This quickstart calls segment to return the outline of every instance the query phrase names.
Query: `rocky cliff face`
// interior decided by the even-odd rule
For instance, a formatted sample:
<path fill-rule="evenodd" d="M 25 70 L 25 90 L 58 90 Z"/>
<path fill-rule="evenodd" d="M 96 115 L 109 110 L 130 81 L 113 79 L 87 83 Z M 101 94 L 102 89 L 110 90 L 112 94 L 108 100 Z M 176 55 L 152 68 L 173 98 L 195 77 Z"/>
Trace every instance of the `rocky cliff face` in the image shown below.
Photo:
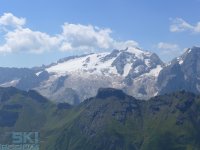
<path fill-rule="evenodd" d="M 199 93 L 200 91 L 200 48 L 198 47 L 193 47 L 193 48 L 186 50 L 186 52 L 182 55 L 173 60 L 170 64 L 167 65 L 163 68 L 158 77 L 158 82 L 159 92 L 160 94 L 167 93 L 175 91 L 184 90 L 196 93 Z"/>

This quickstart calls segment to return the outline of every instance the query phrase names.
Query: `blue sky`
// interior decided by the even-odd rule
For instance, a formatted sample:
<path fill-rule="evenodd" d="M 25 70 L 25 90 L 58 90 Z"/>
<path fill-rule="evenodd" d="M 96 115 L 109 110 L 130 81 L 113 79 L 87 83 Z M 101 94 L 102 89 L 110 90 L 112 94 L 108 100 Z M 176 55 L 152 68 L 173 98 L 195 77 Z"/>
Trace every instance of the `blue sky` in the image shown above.
<path fill-rule="evenodd" d="M 143 49 L 155 52 L 166 62 L 183 53 L 185 48 L 200 45 L 200 15 L 198 15 L 198 10 L 200 6 L 200 0 L 169 0 L 165 1 L 161 0 L 87 0 L 41 0 L 17 0 L 13 1 L 5 0 L 1 0 L 0 5 L 0 66 L 5 67 L 26 67 L 39 66 L 43 64 L 48 64 L 66 56 L 86 53 L 112 50 L 114 48 L 123 48 L 127 46 L 137 46 Z"/>

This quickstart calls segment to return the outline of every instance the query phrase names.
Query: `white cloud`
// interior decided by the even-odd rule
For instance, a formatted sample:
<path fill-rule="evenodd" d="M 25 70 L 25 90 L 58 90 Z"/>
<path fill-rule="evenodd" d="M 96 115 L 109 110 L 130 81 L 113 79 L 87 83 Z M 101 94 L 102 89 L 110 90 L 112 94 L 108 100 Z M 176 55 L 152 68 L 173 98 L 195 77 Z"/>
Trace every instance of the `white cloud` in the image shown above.
<path fill-rule="evenodd" d="M 118 41 L 114 39 L 111 35 L 112 34 L 112 30 L 108 28 L 100 28 L 95 26 L 89 25 L 73 24 L 65 23 L 62 27 L 62 32 L 59 34 L 53 36 L 43 32 L 38 31 L 34 31 L 26 27 L 24 27 L 26 23 L 26 18 L 19 18 L 10 13 L 6 13 L 0 17 L 0 27 L 13 27 L 4 29 L 4 43 L 0 47 L 0 52 L 6 53 L 9 52 L 21 52 L 21 51 L 25 52 L 40 53 L 47 51 L 53 50 L 64 51 L 73 51 L 77 50 L 86 51 L 111 50 L 115 48 L 120 49 L 124 49 L 128 47 L 133 47 L 138 46 L 138 43 L 132 40 L 126 41 Z"/>
<path fill-rule="evenodd" d="M 200 33 L 200 22 L 197 22 L 196 25 L 192 25 L 187 22 L 181 18 L 175 18 L 177 19 L 172 19 L 172 24 L 170 26 L 170 31 L 173 32 L 177 32 L 190 31 L 194 33 Z"/>
<path fill-rule="evenodd" d="M 114 40 L 112 39 L 110 34 L 111 34 L 112 31 L 109 29 L 105 29 L 95 28 L 95 27 L 91 25 L 85 26 L 87 25 L 76 24 L 72 24 L 66 23 L 62 26 L 63 30 L 62 36 L 64 48 L 67 48 L 62 50 L 71 50 L 72 48 L 79 49 L 91 49 L 95 48 L 102 49 L 107 49 L 111 47 Z"/>
<path fill-rule="evenodd" d="M 3 16 L 0 17 L 0 25 L 5 26 L 17 27 L 18 28 L 23 26 L 24 24 L 25 26 L 26 20 L 25 18 L 19 18 L 15 16 L 11 13 L 4 13 Z"/>
<path fill-rule="evenodd" d="M 180 47 L 179 45 L 171 43 L 170 43 L 161 42 L 156 45 L 158 46 L 156 46 L 159 51 L 157 52 L 162 56 L 160 57 L 169 58 L 173 58 L 179 55 L 183 52 Z"/>
<path fill-rule="evenodd" d="M 158 43 L 157 47 L 160 49 L 168 50 L 172 50 L 179 49 L 179 46 L 176 44 L 167 43 L 163 42 L 159 42 L 161 43 Z"/>
<path fill-rule="evenodd" d="M 120 42 L 122 41 L 117 41 L 111 37 L 112 30 L 107 28 L 106 29 L 102 29 L 98 27 L 93 27 L 95 26 L 89 25 L 73 24 L 65 23 L 63 26 L 63 31 L 62 36 L 61 36 L 63 41 L 62 46 L 62 50 L 66 51 L 69 50 L 73 49 L 86 50 L 105 49 L 112 49 L 116 48 L 120 49 L 124 49 L 128 47 L 134 47 L 139 45 L 138 43 L 132 40 L 126 41 Z"/>
<path fill-rule="evenodd" d="M 52 37 L 45 33 L 40 32 L 36 31 L 33 31 L 27 28 L 22 28 L 24 29 L 16 29 L 13 31 L 8 32 L 5 36 L 5 44 L 1 46 L 0 47 L 0 52 L 14 52 L 27 51 L 35 53 L 42 53 L 43 51 L 47 51 L 51 50 L 55 48 L 58 48 L 59 40 L 57 37 Z"/>
<path fill-rule="evenodd" d="M 116 41 L 113 43 L 113 47 L 119 49 L 126 49 L 128 47 L 139 47 L 139 45 L 136 41 L 130 40 L 122 42 Z"/>

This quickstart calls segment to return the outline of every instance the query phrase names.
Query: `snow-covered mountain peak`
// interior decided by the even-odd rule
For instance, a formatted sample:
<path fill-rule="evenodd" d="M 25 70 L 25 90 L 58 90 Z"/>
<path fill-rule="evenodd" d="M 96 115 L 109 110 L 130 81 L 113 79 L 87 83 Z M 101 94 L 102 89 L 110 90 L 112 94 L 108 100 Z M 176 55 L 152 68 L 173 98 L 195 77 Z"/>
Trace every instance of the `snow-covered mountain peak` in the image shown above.
<path fill-rule="evenodd" d="M 97 90 L 101 87 L 109 87 L 123 89 L 131 95 L 137 96 L 139 97 L 153 95 L 157 92 L 156 85 L 157 78 L 159 74 L 163 67 L 163 63 L 158 56 L 154 53 L 149 52 L 138 48 L 130 47 L 123 50 L 116 49 L 110 52 L 96 53 L 80 56 L 72 56 L 61 60 L 55 63 L 44 68 L 45 71 L 49 73 L 49 79 L 42 83 L 38 90 L 48 96 L 51 95 L 51 91 L 55 92 L 57 93 L 53 95 L 61 95 L 59 94 L 66 90 L 73 95 L 67 94 L 73 97 L 77 94 L 81 100 L 85 99 L 96 94 Z M 50 85 L 50 89 L 48 88 Z"/>
<path fill-rule="evenodd" d="M 125 51 L 133 54 L 137 57 L 139 58 L 143 58 L 145 56 L 143 55 L 148 55 L 148 56 L 152 54 L 153 53 L 148 52 L 136 47 L 128 47 Z"/>
<path fill-rule="evenodd" d="M 143 59 L 146 57 L 148 57 L 153 54 L 153 53 L 146 51 L 136 47 L 127 47 L 127 48 L 123 50 L 119 50 L 120 53 L 125 53 L 123 52 L 128 53 L 131 55 L 134 55 L 136 57 L 134 58 Z"/>
<path fill-rule="evenodd" d="M 101 72 L 103 68 L 110 67 L 112 62 L 110 61 L 102 62 L 101 59 L 110 53 L 99 53 L 97 54 L 91 54 L 84 56 L 79 57 L 65 61 L 66 62 L 57 63 L 57 64 L 52 66 L 48 68 L 46 68 L 46 72 L 47 71 L 51 73 L 65 74 L 66 73 L 82 72 L 93 73 L 99 73 Z"/>
<path fill-rule="evenodd" d="M 60 76 L 62 75 L 78 73 L 79 74 L 95 74 L 109 76 L 113 75 L 126 77 L 127 76 L 134 73 L 134 77 L 150 71 L 152 69 L 157 67 L 157 65 L 161 65 L 161 61 L 160 60 L 155 54 L 136 48 L 131 47 L 124 50 L 114 50 L 111 52 L 98 53 L 94 54 L 90 54 L 78 57 L 73 57 L 70 59 L 63 59 L 67 61 L 60 61 L 57 63 L 51 66 L 46 68 L 47 72 L 56 74 Z"/>

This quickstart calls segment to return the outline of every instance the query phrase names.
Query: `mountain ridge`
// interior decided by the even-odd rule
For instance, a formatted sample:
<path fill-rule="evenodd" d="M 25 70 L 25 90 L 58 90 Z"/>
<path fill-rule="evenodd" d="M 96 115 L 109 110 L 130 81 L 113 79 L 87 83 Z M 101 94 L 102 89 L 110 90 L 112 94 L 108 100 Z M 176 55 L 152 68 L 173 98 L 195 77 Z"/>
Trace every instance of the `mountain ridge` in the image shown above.
<path fill-rule="evenodd" d="M 186 50 L 184 54 L 174 59 L 169 64 L 164 64 L 156 54 L 137 48 L 127 48 L 123 50 L 118 50 L 116 49 L 111 52 L 99 53 L 94 53 L 78 56 L 72 56 L 61 59 L 55 63 L 37 68 L 27 69 L 13 68 L 0 68 L 0 86 L 4 87 L 13 86 L 23 90 L 27 90 L 34 89 L 44 96 L 51 99 L 52 101 L 63 102 L 67 102 L 71 104 L 77 104 L 88 98 L 96 95 L 99 88 L 114 88 L 121 89 L 128 94 L 141 99 L 148 99 L 151 97 L 162 94 L 180 90 L 186 90 L 197 93 L 200 93 L 199 73 L 198 69 L 200 56 L 198 52 L 200 49 L 199 47 L 194 47 Z"/>
<path fill-rule="evenodd" d="M 0 143 L 5 144 L 9 141 L 9 137 L 3 134 L 14 131 L 30 132 L 32 131 L 40 133 L 40 146 L 41 150 L 61 150 L 68 149 L 75 150 L 80 148 L 83 150 L 98 150 L 103 149 L 112 150 L 116 149 L 123 150 L 158 150 L 162 149 L 171 150 L 187 150 L 188 147 L 193 150 L 197 150 L 200 148 L 199 137 L 199 119 L 200 113 L 199 109 L 200 101 L 200 96 L 189 92 L 183 91 L 166 94 L 154 97 L 148 101 L 135 99 L 135 98 L 126 94 L 121 90 L 109 88 L 99 89 L 97 95 L 86 100 L 76 106 L 72 106 L 63 103 L 59 104 L 55 104 L 48 100 L 44 103 L 39 102 L 37 97 L 29 97 L 28 92 L 19 90 L 15 88 L 0 88 L 0 93 L 8 93 L 16 90 L 15 94 L 6 101 L 2 101 L 0 105 Z"/>
<path fill-rule="evenodd" d="M 65 84 L 64 86 L 67 90 L 72 89 L 78 95 L 80 100 L 85 99 L 92 96 L 95 96 L 99 88 L 103 87 L 107 87 L 123 89 L 127 91 L 129 90 L 129 94 L 134 95 L 135 97 L 135 93 L 138 93 L 139 88 L 135 88 L 132 92 L 132 87 L 136 87 L 135 85 L 139 83 L 133 83 L 133 79 L 134 79 L 146 73 L 148 73 L 152 70 L 158 68 L 157 71 L 163 64 L 162 62 L 156 54 L 145 51 L 135 48 L 128 48 L 124 50 L 114 50 L 111 52 L 102 53 L 85 55 L 80 57 L 76 57 L 75 59 L 70 59 L 66 61 L 56 64 L 50 67 L 45 69 L 49 74 L 53 74 L 49 80 L 50 83 L 56 81 L 59 76 L 66 76 Z M 39 88 L 39 91 L 43 91 L 47 95 L 51 95 L 48 89 L 46 91 L 46 85 L 43 87 Z M 154 89 L 145 92 L 150 95 L 154 95 Z M 149 79 L 146 76 L 146 80 L 153 82 L 154 78 Z M 154 73 L 150 74 L 149 76 L 157 75 L 155 70 Z M 150 89 L 152 87 L 143 87 Z M 60 93 L 59 91 L 56 92 Z M 125 88 L 128 87 L 128 89 Z"/>

